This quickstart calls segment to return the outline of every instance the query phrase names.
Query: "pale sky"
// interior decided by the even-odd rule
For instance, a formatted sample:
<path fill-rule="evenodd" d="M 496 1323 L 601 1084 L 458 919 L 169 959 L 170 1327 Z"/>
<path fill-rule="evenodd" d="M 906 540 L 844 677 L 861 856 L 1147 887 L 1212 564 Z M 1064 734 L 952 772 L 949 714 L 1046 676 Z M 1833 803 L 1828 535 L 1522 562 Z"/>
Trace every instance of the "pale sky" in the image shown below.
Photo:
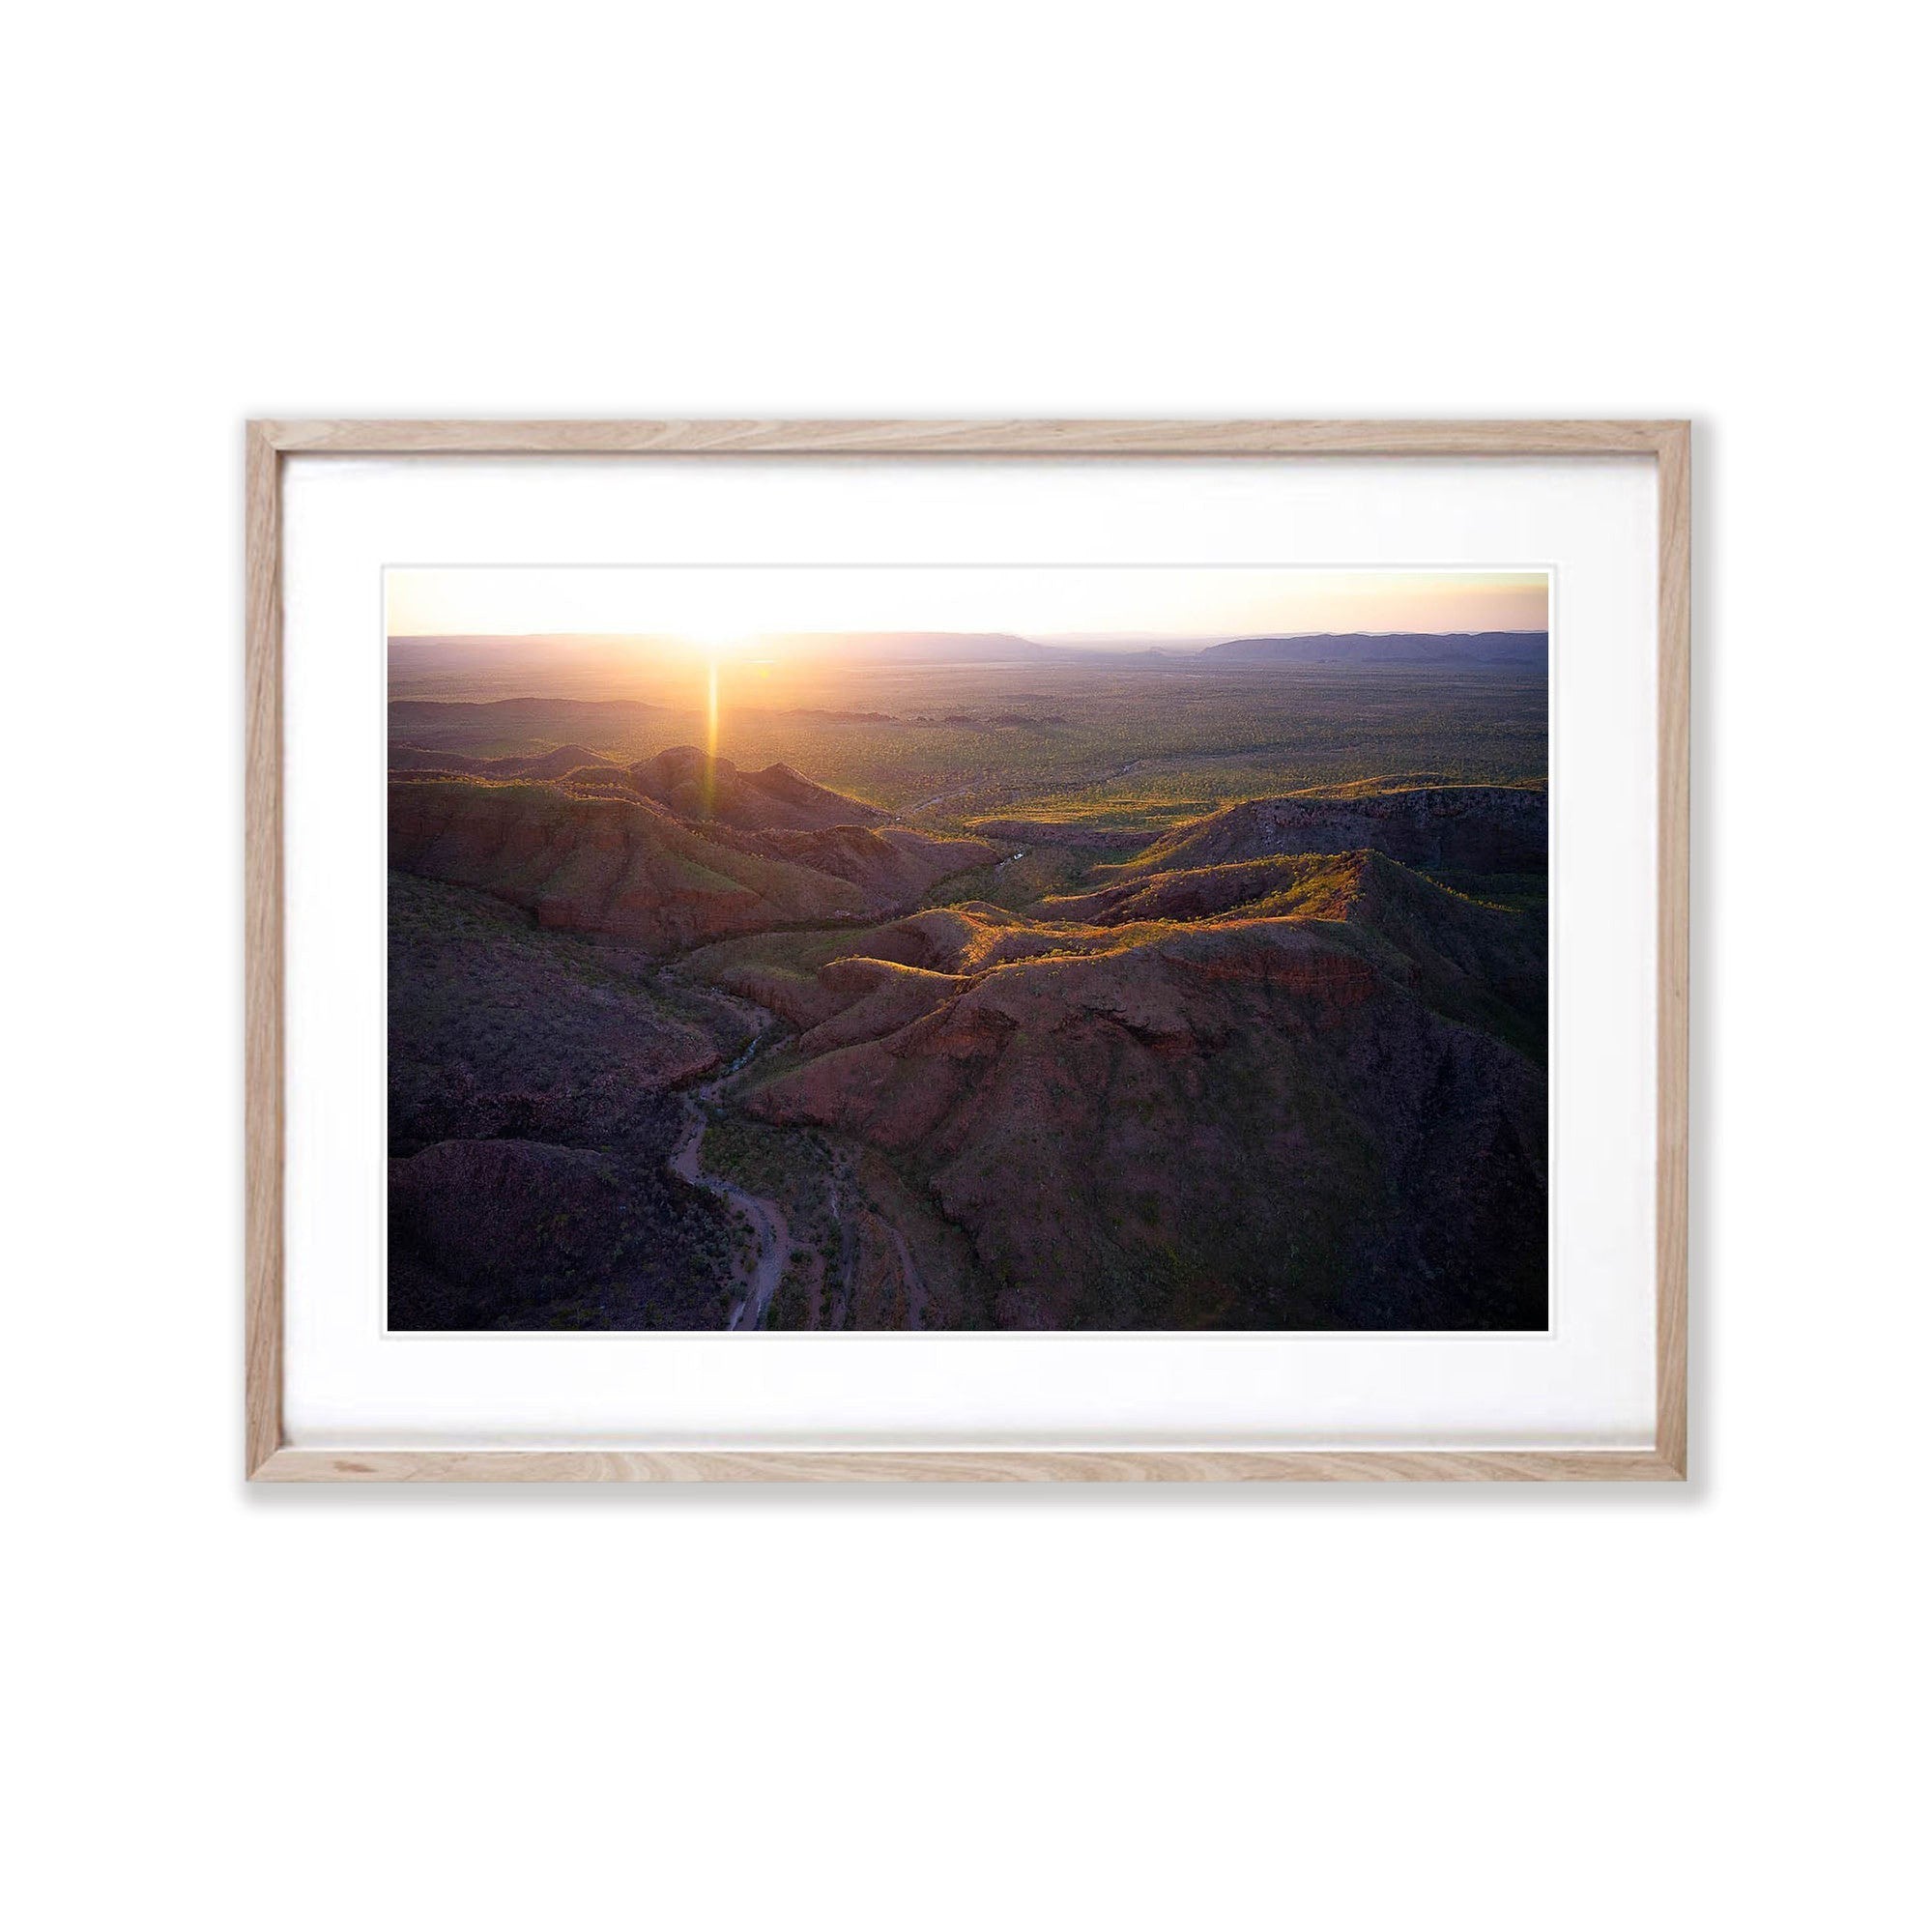
<path fill-rule="evenodd" d="M 1200 639 L 1270 632 L 1542 630 L 1547 627 L 1547 575 L 1543 571 L 1360 570 L 1190 567 L 601 566 L 396 568 L 386 571 L 389 634 L 401 636 L 575 633 L 672 635 L 711 649 L 769 633 L 842 631 L 1006 632 L 1039 640 L 1119 636 Z"/>

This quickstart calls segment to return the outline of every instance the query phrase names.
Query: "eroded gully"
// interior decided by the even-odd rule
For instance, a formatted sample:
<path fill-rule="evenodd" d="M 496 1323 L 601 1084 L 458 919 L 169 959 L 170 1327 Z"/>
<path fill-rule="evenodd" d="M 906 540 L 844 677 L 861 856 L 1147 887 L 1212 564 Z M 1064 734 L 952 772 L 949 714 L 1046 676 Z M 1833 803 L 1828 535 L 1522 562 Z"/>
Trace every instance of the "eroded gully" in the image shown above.
<path fill-rule="evenodd" d="M 729 1202 L 751 1224 L 759 1250 L 745 1294 L 733 1309 L 729 1329 L 757 1329 L 764 1321 L 791 1256 L 791 1240 L 786 1216 L 777 1201 L 755 1195 L 723 1176 L 706 1171 L 702 1165 L 702 1145 L 709 1120 L 706 1109 L 757 1054 L 776 1018 L 769 1010 L 738 997 L 713 995 L 754 1015 L 758 1030 L 750 1043 L 721 1075 L 681 1094 L 687 1123 L 668 1165 L 675 1175 Z"/>

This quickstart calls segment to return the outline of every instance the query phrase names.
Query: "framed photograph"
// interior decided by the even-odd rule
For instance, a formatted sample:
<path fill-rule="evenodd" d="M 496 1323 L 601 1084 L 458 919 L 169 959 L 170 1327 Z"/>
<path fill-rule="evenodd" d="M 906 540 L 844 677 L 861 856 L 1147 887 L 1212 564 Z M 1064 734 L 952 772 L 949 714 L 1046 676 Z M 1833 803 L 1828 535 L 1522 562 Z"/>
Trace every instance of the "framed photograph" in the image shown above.
<path fill-rule="evenodd" d="M 247 1476 L 262 1481 L 1681 1480 L 1686 1472 L 1689 433 L 1685 422 L 260 422 L 247 426 Z"/>

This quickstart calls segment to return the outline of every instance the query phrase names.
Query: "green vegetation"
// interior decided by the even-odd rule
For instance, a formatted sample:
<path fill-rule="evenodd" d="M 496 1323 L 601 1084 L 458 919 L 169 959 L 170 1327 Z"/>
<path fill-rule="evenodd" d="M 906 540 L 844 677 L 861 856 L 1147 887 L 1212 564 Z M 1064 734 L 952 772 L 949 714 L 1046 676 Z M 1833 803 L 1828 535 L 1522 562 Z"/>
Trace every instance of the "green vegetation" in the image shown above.
<path fill-rule="evenodd" d="M 1482 874 L 1437 868 L 1417 867 L 1426 877 L 1473 902 L 1546 917 L 1548 908 L 1548 879 L 1546 872 L 1534 874 Z"/>
<path fill-rule="evenodd" d="M 806 1251 L 794 1248 L 767 1308 L 763 1325 L 767 1330 L 804 1330 L 814 1326 L 815 1302 L 814 1287 L 816 1271 Z"/>
<path fill-rule="evenodd" d="M 704 1147 L 705 1167 L 753 1194 L 781 1203 L 794 1240 L 810 1246 L 822 1238 L 829 1223 L 829 1205 L 834 1174 L 831 1153 L 822 1138 L 813 1131 L 777 1128 L 728 1109 L 713 1110 Z"/>
<path fill-rule="evenodd" d="M 684 1119 L 670 1087 L 712 1068 L 747 1030 L 738 1012 L 694 990 L 668 986 L 634 950 L 541 930 L 514 908 L 457 885 L 390 874 L 389 999 L 389 1149 L 391 1159 L 389 1325 L 400 1328 L 620 1328 L 710 1326 L 727 1313 L 735 1221 L 712 1197 L 674 1180 L 665 1170 Z"/>
<path fill-rule="evenodd" d="M 1073 891 L 1095 864 L 1131 855 L 1137 845 L 1083 847 L 1025 846 L 1016 841 L 995 840 L 998 843 L 1016 843 L 1020 854 L 942 881 L 928 893 L 925 904 L 930 907 L 960 906 L 976 902 L 994 904 L 1016 913 L 1050 896 Z"/>
<path fill-rule="evenodd" d="M 1017 665 L 798 667 L 778 675 L 728 666 L 722 678 L 720 752 L 747 769 L 782 761 L 831 789 L 897 813 L 923 805 L 916 822 L 937 830 L 994 811 L 1041 819 L 1104 818 L 1129 829 L 1160 829 L 1243 798 L 1402 773 L 1427 773 L 1444 783 L 1508 783 L 1543 777 L 1546 767 L 1547 683 L 1529 674 L 1408 667 L 1210 667 L 1097 657 Z M 458 749 L 480 756 L 534 755 L 572 740 L 625 762 L 706 738 L 705 694 L 689 674 L 637 675 L 622 692 L 664 707 L 599 724 L 571 709 L 528 719 L 529 736 L 464 740 Z M 410 685 L 410 696 L 443 699 L 529 695 L 462 679 Z"/>

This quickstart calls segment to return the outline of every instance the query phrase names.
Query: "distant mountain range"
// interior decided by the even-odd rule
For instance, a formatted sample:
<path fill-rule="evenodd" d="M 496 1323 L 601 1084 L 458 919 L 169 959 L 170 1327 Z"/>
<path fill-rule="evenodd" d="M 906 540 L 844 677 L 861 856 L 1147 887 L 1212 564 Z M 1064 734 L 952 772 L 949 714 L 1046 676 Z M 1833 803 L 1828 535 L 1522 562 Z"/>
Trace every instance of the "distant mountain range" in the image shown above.
<path fill-rule="evenodd" d="M 868 665 L 1063 663 L 1131 654 L 1139 663 L 1178 669 L 1193 665 L 1361 664 L 1543 668 L 1547 658 L 1547 632 L 1399 633 L 1323 633 L 1247 636 L 1196 648 L 1192 640 L 1047 643 L 1016 634 L 993 632 L 895 631 L 770 633 L 749 641 L 754 655 Z M 676 636 L 562 634 L 546 636 L 391 637 L 388 666 L 393 686 L 447 676 L 591 671 L 606 676 L 615 651 L 688 655 L 693 646 Z"/>
<path fill-rule="evenodd" d="M 1008 662 L 1048 656 L 1048 648 L 1024 637 L 1003 633 L 917 632 L 840 632 L 767 634 L 759 639 L 784 653 L 880 663 L 946 662 L 951 663 Z"/>
<path fill-rule="evenodd" d="M 1485 631 L 1471 633 L 1323 633 L 1242 637 L 1209 647 L 1199 654 L 1201 660 L 1239 664 L 1384 664 L 1547 668 L 1548 632 Z"/>

